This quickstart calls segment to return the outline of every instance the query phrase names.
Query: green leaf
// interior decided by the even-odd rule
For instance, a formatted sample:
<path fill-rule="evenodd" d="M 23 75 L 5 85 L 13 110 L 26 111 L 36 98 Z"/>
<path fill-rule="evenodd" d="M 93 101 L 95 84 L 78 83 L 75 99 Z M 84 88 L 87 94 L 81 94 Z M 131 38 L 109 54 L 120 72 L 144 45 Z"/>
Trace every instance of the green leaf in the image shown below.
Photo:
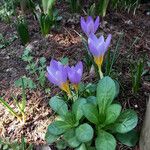
<path fill-rule="evenodd" d="M 85 123 L 81 125 L 77 128 L 76 129 L 75 134 L 76 132 L 76 136 L 78 140 L 84 143 L 85 142 L 86 142 L 90 141 L 93 137 L 94 133 L 93 129 L 89 124 Z"/>
<path fill-rule="evenodd" d="M 21 141 L 21 145 L 20 145 L 22 150 L 26 150 L 26 141 L 24 137 L 22 137 Z"/>
<path fill-rule="evenodd" d="M 97 105 L 97 101 L 95 96 L 89 96 L 87 99 L 87 103 L 88 103 L 92 104 Z"/>
<path fill-rule="evenodd" d="M 70 125 L 70 126 L 74 127 L 76 125 L 77 121 L 76 120 L 76 116 L 71 112 L 69 112 L 65 115 L 64 120 L 64 121 Z"/>
<path fill-rule="evenodd" d="M 74 148 L 79 146 L 81 144 L 80 140 L 79 142 L 75 134 L 75 130 L 73 129 L 71 129 L 64 134 L 64 138 L 67 142 L 69 145 L 70 146 Z"/>
<path fill-rule="evenodd" d="M 67 65 L 69 61 L 68 57 L 63 57 L 65 58 L 61 58 L 61 60 L 60 60 L 63 65 Z"/>
<path fill-rule="evenodd" d="M 54 135 L 61 135 L 62 134 L 67 130 L 71 128 L 71 126 L 67 123 L 63 121 L 56 121 L 52 123 L 48 126 L 48 132 L 49 132 Z"/>
<path fill-rule="evenodd" d="M 58 140 L 56 143 L 56 146 L 58 150 L 66 149 L 67 145 L 67 144 L 64 140 L 60 139 L 62 140 Z"/>
<path fill-rule="evenodd" d="M 84 116 L 91 122 L 95 124 L 99 124 L 99 115 L 98 110 L 96 106 L 92 104 L 85 104 L 83 108 L 82 107 L 84 114 Z"/>
<path fill-rule="evenodd" d="M 119 134 L 121 133 L 116 134 L 116 137 L 121 143 L 130 147 L 135 146 L 139 139 L 139 133 L 134 130 L 133 130 L 129 132 L 124 134 Z"/>
<path fill-rule="evenodd" d="M 113 100 L 116 95 L 116 87 L 115 82 L 109 77 L 107 76 L 105 77 L 99 81 L 97 88 L 97 101 L 99 108 L 100 113 L 104 114 L 106 108 L 111 104 Z"/>
<path fill-rule="evenodd" d="M 119 116 L 122 108 L 121 105 L 117 104 L 113 104 L 109 106 L 106 111 L 106 119 L 104 124 L 107 125 L 115 122 L 116 120 Z"/>
<path fill-rule="evenodd" d="M 27 88 L 32 89 L 36 88 L 36 86 L 34 82 L 33 82 L 31 78 L 27 78 L 26 76 L 22 76 L 22 77 L 15 81 L 15 86 L 17 87 L 21 87 L 22 85 L 22 79 L 23 79 L 25 90 Z"/>
<path fill-rule="evenodd" d="M 88 83 L 90 84 L 87 84 L 86 88 L 85 86 L 86 92 L 90 94 L 95 92 L 96 90 L 96 84 Z"/>
<path fill-rule="evenodd" d="M 40 60 L 40 64 L 43 65 L 46 63 L 46 58 L 45 57 L 41 57 Z"/>
<path fill-rule="evenodd" d="M 63 117 L 65 114 L 66 116 L 66 114 L 68 111 L 68 106 L 67 105 L 63 100 L 56 96 L 55 96 L 51 98 L 49 102 L 49 104 L 53 110 L 59 114 L 59 115 Z"/>
<path fill-rule="evenodd" d="M 124 111 L 124 113 L 123 111 L 115 123 L 112 129 L 114 132 L 122 133 L 126 133 L 130 131 L 134 128 L 136 127 L 138 120 L 138 118 L 136 112 L 130 109 L 127 110 Z"/>
<path fill-rule="evenodd" d="M 102 130 L 100 130 L 98 137 L 97 137 L 95 142 L 96 148 L 96 150 L 115 150 L 116 146 L 116 141 L 114 137 L 114 136 L 107 132 Z"/>
<path fill-rule="evenodd" d="M 19 20 L 19 23 L 18 21 L 16 25 L 17 27 L 17 32 L 23 45 L 24 45 L 29 42 L 30 36 L 29 38 L 28 26 L 26 22 L 25 23 L 25 19 L 23 20 Z"/>
<path fill-rule="evenodd" d="M 14 108 L 11 108 L 9 104 L 1 97 L 0 98 L 0 103 L 2 103 L 2 104 L 11 114 L 19 119 L 19 115 L 12 109 Z"/>
<path fill-rule="evenodd" d="M 77 148 L 74 150 L 88 150 L 86 147 L 84 143 L 82 144 Z"/>
<path fill-rule="evenodd" d="M 73 105 L 72 108 L 73 112 L 76 116 L 76 120 L 78 120 L 78 121 L 82 118 L 83 114 L 83 112 L 82 107 L 87 103 L 86 99 L 83 98 L 79 98 L 81 99 L 76 100 Z"/>
<path fill-rule="evenodd" d="M 48 132 L 48 129 L 45 135 L 45 139 L 48 144 L 51 144 L 57 140 L 59 136 L 51 134 L 52 133 Z"/>
<path fill-rule="evenodd" d="M 3 150 L 7 150 L 9 148 L 8 145 L 4 145 L 3 148 Z"/>

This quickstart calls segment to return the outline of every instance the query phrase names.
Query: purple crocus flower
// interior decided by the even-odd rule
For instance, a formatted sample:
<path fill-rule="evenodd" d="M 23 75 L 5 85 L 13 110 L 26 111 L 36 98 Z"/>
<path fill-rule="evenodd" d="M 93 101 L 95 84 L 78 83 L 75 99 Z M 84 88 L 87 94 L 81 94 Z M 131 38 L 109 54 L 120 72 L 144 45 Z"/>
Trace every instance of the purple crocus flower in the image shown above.
<path fill-rule="evenodd" d="M 73 85 L 76 91 L 78 90 L 78 85 L 80 82 L 82 77 L 83 71 L 83 65 L 81 61 L 79 62 L 74 66 L 70 67 L 68 65 L 67 69 L 68 77 L 70 81 Z"/>
<path fill-rule="evenodd" d="M 103 61 L 103 57 L 109 46 L 111 41 L 111 36 L 112 38 L 111 34 L 109 34 L 105 42 L 103 35 L 102 37 L 101 35 L 98 39 L 95 34 L 90 34 L 89 38 L 88 39 L 88 43 L 89 49 L 92 54 L 94 58 L 95 63 L 97 64 L 100 72 L 101 72 L 101 66 Z"/>
<path fill-rule="evenodd" d="M 58 86 L 63 90 L 69 94 L 70 94 L 69 83 L 68 85 L 67 76 L 67 68 L 61 64 L 62 63 L 58 61 L 57 63 L 57 61 L 52 59 L 50 63 L 50 66 L 47 67 L 47 77 L 49 81 Z"/>
<path fill-rule="evenodd" d="M 88 16 L 86 22 L 85 20 L 82 16 L 80 22 L 81 23 L 81 27 L 84 33 L 89 37 L 89 36 L 91 33 L 95 33 L 97 30 L 100 24 L 100 22 L 99 15 L 94 22 L 93 18 L 90 16 Z"/>

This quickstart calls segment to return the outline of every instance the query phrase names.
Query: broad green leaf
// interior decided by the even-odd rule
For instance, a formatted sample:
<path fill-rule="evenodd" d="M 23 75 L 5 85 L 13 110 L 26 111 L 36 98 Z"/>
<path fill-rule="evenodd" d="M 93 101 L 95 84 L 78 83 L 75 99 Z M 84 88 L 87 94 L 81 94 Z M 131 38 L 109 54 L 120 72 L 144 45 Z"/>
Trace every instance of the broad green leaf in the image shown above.
<path fill-rule="evenodd" d="M 60 150 L 66 149 L 67 145 L 67 143 L 62 139 L 61 139 L 57 141 L 56 144 L 57 149 Z"/>
<path fill-rule="evenodd" d="M 136 127 L 138 120 L 138 118 L 136 112 L 130 109 L 127 109 L 129 110 L 125 110 L 124 113 L 123 111 L 117 120 L 116 121 L 112 129 L 114 132 L 122 133 L 126 133 L 130 131 L 134 128 Z"/>
<path fill-rule="evenodd" d="M 86 142 L 90 141 L 93 137 L 94 133 L 93 129 L 89 124 L 85 123 L 81 125 L 77 128 L 76 129 L 75 134 L 76 132 L 76 136 L 78 140 L 84 143 L 85 142 Z"/>
<path fill-rule="evenodd" d="M 48 126 L 48 132 L 49 132 L 54 135 L 61 135 L 62 134 L 67 130 L 71 128 L 71 126 L 67 123 L 63 121 L 56 121 L 52 123 Z"/>
<path fill-rule="evenodd" d="M 107 76 L 105 77 L 99 81 L 97 88 L 97 101 L 99 108 L 100 113 L 104 114 L 105 110 L 112 102 L 116 94 L 116 87 L 115 82 L 109 77 Z"/>
<path fill-rule="evenodd" d="M 95 124 L 99 124 L 99 115 L 98 110 L 96 106 L 92 104 L 84 104 L 86 105 L 82 108 L 83 110 L 84 116 L 91 122 Z"/>
<path fill-rule="evenodd" d="M 74 148 L 78 147 L 81 143 L 77 138 L 75 134 L 75 130 L 73 129 L 71 129 L 67 131 L 64 135 L 64 139 L 67 141 L 68 145 Z"/>
<path fill-rule="evenodd" d="M 89 96 L 87 99 L 87 103 L 91 103 L 92 104 L 97 105 L 97 101 L 95 96 Z"/>
<path fill-rule="evenodd" d="M 48 144 L 51 144 L 57 140 L 59 136 L 51 134 L 51 133 L 47 131 L 45 135 L 45 139 Z"/>
<path fill-rule="evenodd" d="M 73 112 L 76 116 L 76 120 L 78 120 L 78 121 L 82 118 L 83 114 L 83 112 L 82 107 L 87 103 L 86 99 L 83 98 L 79 98 L 81 99 L 76 100 L 73 105 L 72 108 Z"/>
<path fill-rule="evenodd" d="M 77 124 L 76 117 L 72 112 L 68 112 L 64 117 L 64 121 L 69 124 L 69 125 L 73 127 Z"/>
<path fill-rule="evenodd" d="M 97 137 L 95 142 L 96 148 L 96 150 L 115 150 L 116 146 L 116 141 L 113 135 L 105 131 L 101 130 L 100 131 L 98 137 Z"/>
<path fill-rule="evenodd" d="M 116 120 L 119 116 L 122 108 L 121 105 L 117 104 L 113 104 L 109 106 L 106 111 L 106 119 L 104 124 L 107 125 L 115 122 Z"/>
<path fill-rule="evenodd" d="M 51 98 L 49 102 L 49 104 L 53 110 L 59 114 L 59 115 L 63 117 L 65 114 L 66 116 L 66 114 L 68 111 L 68 106 L 67 105 L 63 100 L 56 96 L 55 96 Z"/>
<path fill-rule="evenodd" d="M 84 143 L 82 144 L 77 148 L 74 150 L 88 150 L 86 147 Z"/>
<path fill-rule="evenodd" d="M 129 132 L 124 134 L 119 134 L 121 133 L 116 134 L 116 138 L 123 144 L 131 147 L 136 145 L 136 143 L 137 143 L 139 138 L 139 134 L 134 130 L 133 130 Z"/>

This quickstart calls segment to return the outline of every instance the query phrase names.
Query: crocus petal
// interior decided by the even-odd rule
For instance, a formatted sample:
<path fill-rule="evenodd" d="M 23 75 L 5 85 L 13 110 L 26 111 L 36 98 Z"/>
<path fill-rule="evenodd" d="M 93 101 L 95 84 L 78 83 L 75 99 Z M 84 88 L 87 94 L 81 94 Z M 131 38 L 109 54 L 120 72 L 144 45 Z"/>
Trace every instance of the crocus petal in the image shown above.
<path fill-rule="evenodd" d="M 50 71 L 48 74 L 47 72 L 47 77 L 49 81 L 58 86 L 60 86 L 60 83 L 57 79 L 55 75 L 53 75 Z"/>
<path fill-rule="evenodd" d="M 64 83 L 67 81 L 67 72 L 64 66 L 58 61 L 58 62 L 55 60 L 51 60 L 50 65 L 51 66 L 47 66 L 47 77 L 49 80 L 49 81 L 58 86 L 62 86 L 60 85 Z"/>
<path fill-rule="evenodd" d="M 93 18 L 90 16 L 88 16 L 87 19 L 86 23 L 88 24 L 89 23 L 94 22 Z"/>
<path fill-rule="evenodd" d="M 82 62 L 78 62 L 80 63 L 77 63 L 75 67 L 74 66 L 70 67 L 69 66 L 67 67 L 68 77 L 71 83 L 75 84 L 79 84 L 80 83 L 83 71 L 83 66 Z"/>
<path fill-rule="evenodd" d="M 106 52 L 110 44 L 112 36 L 113 35 L 109 34 L 106 40 L 105 45 L 105 50 Z"/>
<path fill-rule="evenodd" d="M 67 80 L 67 69 L 68 68 L 64 67 L 61 73 L 62 73 L 62 82 L 66 82 Z"/>
<path fill-rule="evenodd" d="M 81 27 L 84 33 L 89 37 L 89 36 L 91 33 L 95 33 L 98 28 L 98 27 L 100 23 L 99 22 L 99 18 L 98 16 L 94 22 L 93 18 L 90 16 L 88 16 L 86 22 L 82 16 L 80 21 L 81 23 Z"/>
<path fill-rule="evenodd" d="M 54 70 L 58 70 L 58 62 L 56 60 L 52 59 L 50 62 L 50 66 L 51 70 L 56 71 Z"/>
<path fill-rule="evenodd" d="M 97 48 L 94 42 L 92 42 L 92 39 L 88 39 L 88 41 L 89 49 L 93 56 L 99 56 L 100 52 Z"/>
<path fill-rule="evenodd" d="M 99 56 L 100 55 L 100 51 L 97 47 L 99 43 L 98 39 L 94 34 L 90 34 L 89 39 L 88 37 L 88 41 L 89 49 L 93 56 Z"/>
<path fill-rule="evenodd" d="M 102 55 L 102 57 L 105 53 L 106 47 L 106 42 L 104 41 L 104 37 L 102 36 L 101 35 L 98 39 L 95 34 L 90 34 L 89 39 L 88 37 L 88 41 L 89 49 L 92 54 L 92 55 L 97 57 Z"/>
<path fill-rule="evenodd" d="M 81 24 L 81 27 L 84 33 L 87 34 L 87 25 L 83 17 L 81 17 L 81 22 L 80 20 Z"/>
<path fill-rule="evenodd" d="M 76 64 L 75 69 L 80 76 L 82 76 L 83 70 L 83 65 L 81 61 Z"/>
<path fill-rule="evenodd" d="M 100 24 L 100 21 L 99 16 L 98 16 L 95 21 L 94 24 L 94 34 L 96 32 Z"/>

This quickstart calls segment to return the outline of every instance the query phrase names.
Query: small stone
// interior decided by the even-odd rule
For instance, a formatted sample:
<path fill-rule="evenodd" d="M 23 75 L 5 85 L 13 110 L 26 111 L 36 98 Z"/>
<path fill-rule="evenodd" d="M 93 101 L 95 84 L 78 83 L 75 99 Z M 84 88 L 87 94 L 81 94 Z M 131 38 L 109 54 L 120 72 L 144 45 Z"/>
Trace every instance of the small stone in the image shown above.
<path fill-rule="evenodd" d="M 138 105 L 134 105 L 135 108 L 138 108 Z"/>
<path fill-rule="evenodd" d="M 6 69 L 6 72 L 10 72 L 14 69 L 13 68 L 10 68 Z"/>
<path fill-rule="evenodd" d="M 127 21 L 125 21 L 126 24 L 131 25 L 134 23 L 130 20 Z"/>
<path fill-rule="evenodd" d="M 10 56 L 7 56 L 4 58 L 9 59 L 10 59 Z"/>
<path fill-rule="evenodd" d="M 150 11 L 147 11 L 146 14 L 148 17 L 150 15 Z"/>
<path fill-rule="evenodd" d="M 29 49 L 33 50 L 32 49 L 34 48 L 32 44 L 28 44 L 26 48 Z"/>

